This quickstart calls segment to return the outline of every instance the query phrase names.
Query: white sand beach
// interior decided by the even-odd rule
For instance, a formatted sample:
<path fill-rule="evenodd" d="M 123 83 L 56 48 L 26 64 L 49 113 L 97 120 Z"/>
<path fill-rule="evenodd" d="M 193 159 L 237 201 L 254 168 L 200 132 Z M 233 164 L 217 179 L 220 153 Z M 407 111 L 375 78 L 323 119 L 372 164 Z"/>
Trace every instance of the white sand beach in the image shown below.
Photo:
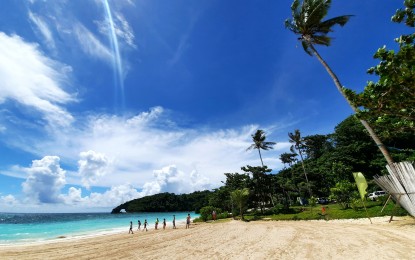
<path fill-rule="evenodd" d="M 124 233 L 101 235 L 83 238 L 55 240 L 38 244 L 4 245 L 0 246 L 0 259 L 174 259 L 414 259 L 415 253 L 415 219 L 408 217 L 395 217 L 393 223 L 388 223 L 389 217 L 372 218 L 373 224 L 367 219 L 351 220 L 307 221 L 260 221 L 244 222 L 231 220 L 226 222 L 219 221 L 214 223 L 192 224 L 190 229 L 185 229 L 183 225 L 174 230 L 170 228 L 145 232 L 136 232 L 132 235 L 128 233 L 128 226 Z"/>

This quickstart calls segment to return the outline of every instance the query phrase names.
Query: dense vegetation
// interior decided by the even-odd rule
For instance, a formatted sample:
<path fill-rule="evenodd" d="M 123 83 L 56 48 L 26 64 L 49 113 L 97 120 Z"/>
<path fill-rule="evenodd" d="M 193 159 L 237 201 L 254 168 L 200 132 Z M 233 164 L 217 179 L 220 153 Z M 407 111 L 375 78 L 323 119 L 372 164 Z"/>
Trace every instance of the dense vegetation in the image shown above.
<path fill-rule="evenodd" d="M 362 172 L 368 181 L 368 193 L 380 189 L 372 181 L 374 175 L 385 172 L 385 160 L 360 123 L 353 115 L 336 126 L 334 133 L 326 135 L 314 135 L 301 137 L 295 145 L 297 149 L 292 149 L 292 153 L 281 154 L 280 158 L 286 166 L 278 172 L 273 172 L 266 166 L 246 166 L 241 168 L 242 173 L 225 173 L 226 179 L 225 185 L 217 189 L 209 197 L 209 205 L 215 207 L 232 212 L 236 215 L 240 215 L 240 208 L 230 199 L 233 191 L 248 188 L 250 192 L 245 208 L 253 208 L 263 213 L 270 209 L 280 212 L 289 212 L 292 205 L 300 205 L 300 198 L 305 198 L 312 204 L 317 197 L 329 198 L 338 202 L 345 208 L 351 207 L 355 200 L 359 198 L 352 174 L 354 172 Z M 391 154 L 396 161 L 415 160 L 415 152 L 409 148 L 415 147 L 415 135 L 404 135 L 394 138 L 384 144 L 395 149 L 391 149 Z M 303 171 L 307 172 L 308 185 Z M 303 160 L 298 159 L 301 152 Z"/>
<path fill-rule="evenodd" d="M 204 206 L 208 204 L 208 195 L 212 192 L 208 191 L 198 191 L 190 194 L 186 194 L 176 195 L 172 193 L 162 193 L 150 196 L 143 197 L 126 202 L 120 205 L 113 209 L 111 213 L 119 213 L 123 210 L 128 213 L 135 212 L 164 212 L 187 211 L 194 211 L 198 213 L 200 209 Z"/>

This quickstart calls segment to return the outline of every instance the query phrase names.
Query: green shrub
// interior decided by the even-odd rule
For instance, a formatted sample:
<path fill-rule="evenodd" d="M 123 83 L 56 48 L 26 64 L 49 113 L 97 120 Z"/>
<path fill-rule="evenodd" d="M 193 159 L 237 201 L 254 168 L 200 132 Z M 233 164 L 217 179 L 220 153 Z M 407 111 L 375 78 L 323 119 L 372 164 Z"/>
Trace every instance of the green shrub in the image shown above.
<path fill-rule="evenodd" d="M 223 214 L 221 209 L 211 206 L 205 206 L 200 209 L 200 218 L 204 221 L 212 220 L 212 212 L 215 211 L 216 211 L 217 215 L 217 219 L 219 219 L 219 217 L 218 216 Z M 226 215 L 227 217 L 227 214 Z"/>

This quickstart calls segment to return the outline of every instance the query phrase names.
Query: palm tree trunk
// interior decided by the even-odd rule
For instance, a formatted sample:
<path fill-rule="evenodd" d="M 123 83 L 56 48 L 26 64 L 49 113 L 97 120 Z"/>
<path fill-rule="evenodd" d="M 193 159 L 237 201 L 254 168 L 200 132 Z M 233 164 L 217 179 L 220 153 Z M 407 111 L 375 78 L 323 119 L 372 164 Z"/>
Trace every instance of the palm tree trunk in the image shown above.
<path fill-rule="evenodd" d="M 305 169 L 303 157 L 300 149 L 298 149 L 300 155 L 301 161 L 301 163 L 305 177 L 307 183 L 307 187 L 309 192 L 310 198 L 312 195 L 308 179 L 307 174 Z"/>
<path fill-rule="evenodd" d="M 310 44 L 310 47 L 314 54 L 332 78 L 334 82 L 336 87 L 341 94 L 346 100 L 355 113 L 359 112 L 360 110 L 348 99 L 343 90 L 343 87 L 340 82 L 338 78 L 331 69 L 325 61 L 319 54 L 312 44 Z M 366 120 L 360 119 L 359 119 L 362 124 L 369 133 L 370 136 L 374 141 L 382 153 L 388 164 L 393 170 L 394 168 L 393 164 L 394 162 L 388 151 L 386 147 L 381 141 L 370 125 L 368 124 Z"/>
<path fill-rule="evenodd" d="M 264 166 L 261 154 L 260 149 L 259 147 L 258 150 L 261 162 L 262 166 L 263 168 Z"/>

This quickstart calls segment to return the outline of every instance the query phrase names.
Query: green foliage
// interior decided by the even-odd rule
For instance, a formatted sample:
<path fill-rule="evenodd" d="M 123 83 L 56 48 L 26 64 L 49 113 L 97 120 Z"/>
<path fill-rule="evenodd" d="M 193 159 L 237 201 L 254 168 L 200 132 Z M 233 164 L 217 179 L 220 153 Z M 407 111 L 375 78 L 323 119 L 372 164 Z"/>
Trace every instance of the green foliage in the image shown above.
<path fill-rule="evenodd" d="M 354 208 L 344 209 L 342 205 L 338 204 L 330 204 L 325 206 L 325 213 L 322 212 L 322 206 L 319 205 L 313 208 L 291 207 L 291 212 L 268 215 L 258 216 L 251 214 L 245 214 L 245 220 L 259 220 L 264 218 L 268 218 L 272 220 L 317 220 L 322 219 L 323 215 L 325 220 L 338 219 L 350 219 L 367 218 L 366 212 L 361 201 L 355 203 Z M 379 202 L 366 202 L 367 211 L 370 217 L 391 216 L 391 215 L 398 216 L 405 216 L 409 214 L 402 207 L 396 207 L 393 202 L 389 201 L 382 213 L 383 204 Z"/>
<path fill-rule="evenodd" d="M 203 221 L 212 220 L 212 212 L 215 211 L 216 211 L 217 215 L 221 213 L 222 211 L 221 209 L 213 207 L 214 206 L 205 206 L 200 209 L 200 217 Z"/>
<path fill-rule="evenodd" d="M 344 180 L 337 183 L 336 183 L 335 187 L 331 188 L 331 192 L 333 197 L 337 202 L 341 204 L 344 209 L 346 209 L 350 207 L 352 200 L 358 196 L 356 189 L 356 185 L 355 184 L 345 180 Z"/>
<path fill-rule="evenodd" d="M 230 193 L 232 200 L 237 206 L 238 207 L 241 219 L 243 219 L 243 211 L 244 213 L 246 203 L 248 199 L 249 194 L 249 190 L 248 188 L 244 188 L 244 189 L 235 190 Z"/>
<path fill-rule="evenodd" d="M 266 136 L 264 131 L 259 129 L 254 133 L 256 134 L 252 134 L 252 141 L 254 142 L 251 146 L 247 148 L 247 150 L 256 149 L 258 149 L 259 157 L 260 155 L 261 165 L 264 166 L 261 154 L 261 150 L 266 150 L 273 149 L 273 146 L 277 143 L 273 142 L 268 142 L 264 140 L 266 140 Z"/>
<path fill-rule="evenodd" d="M 272 199 L 271 195 L 273 191 L 274 184 L 272 181 L 272 175 L 268 175 L 272 171 L 266 166 L 261 167 L 259 166 L 253 167 L 248 165 L 240 168 L 247 174 L 253 176 L 249 180 L 248 187 L 251 192 L 251 196 L 250 197 L 254 207 L 261 209 L 261 212 L 263 212 L 265 205 Z"/>
<path fill-rule="evenodd" d="M 345 15 L 336 17 L 323 21 L 329 10 L 331 5 L 331 0 L 294 0 L 291 6 L 292 18 L 285 21 L 285 27 L 296 34 L 300 36 L 299 39 L 302 43 L 305 52 L 312 56 L 313 45 L 322 45 L 329 46 L 331 42 L 331 37 L 328 36 L 328 33 L 333 31 L 333 26 L 338 25 L 343 26 L 347 23 L 351 16 L 352 15 Z"/>
<path fill-rule="evenodd" d="M 319 199 L 313 196 L 307 201 L 309 201 L 309 205 L 313 207 L 315 207 L 317 204 L 317 199 Z"/>
<path fill-rule="evenodd" d="M 190 194 L 186 194 L 176 195 L 172 193 L 162 193 L 137 199 L 132 200 L 122 204 L 113 209 L 111 213 L 119 213 L 123 209 L 127 212 L 162 212 L 185 211 L 194 211 L 197 213 L 203 206 L 208 204 L 208 197 L 212 192 L 205 190 L 207 191 L 200 191 L 194 192 Z"/>
<path fill-rule="evenodd" d="M 371 125 L 375 126 L 380 135 L 386 140 L 402 134 L 414 136 L 415 125 L 415 33 L 408 35 L 402 35 L 395 40 L 399 45 L 399 51 L 389 50 L 384 46 L 378 49 L 373 58 L 380 60 L 379 64 L 369 69 L 368 73 L 373 74 L 379 77 L 378 82 L 369 81 L 363 92 L 358 94 L 350 90 L 346 91 L 347 96 L 351 99 L 356 106 L 362 107 L 361 112 L 357 113 L 358 117 L 367 120 Z M 404 0 L 405 9 L 399 9 L 391 20 L 395 22 L 403 22 L 410 27 L 414 28 L 414 16 L 415 0 Z"/>

